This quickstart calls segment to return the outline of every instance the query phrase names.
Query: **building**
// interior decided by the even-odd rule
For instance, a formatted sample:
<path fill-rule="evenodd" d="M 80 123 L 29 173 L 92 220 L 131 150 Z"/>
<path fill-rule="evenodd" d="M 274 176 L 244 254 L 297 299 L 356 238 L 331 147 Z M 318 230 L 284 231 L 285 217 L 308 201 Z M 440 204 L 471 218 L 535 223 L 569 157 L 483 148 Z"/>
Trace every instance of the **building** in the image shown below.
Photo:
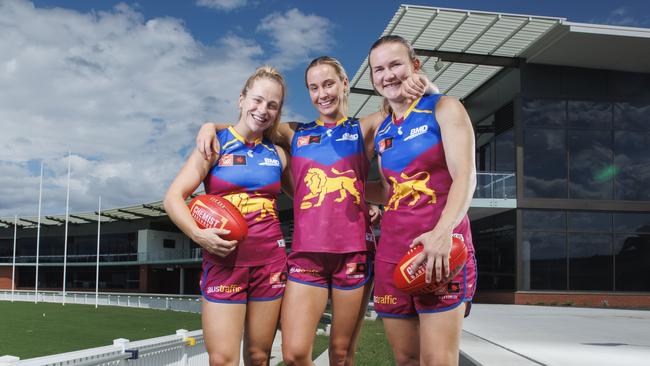
<path fill-rule="evenodd" d="M 479 173 L 477 196 L 502 188 L 506 202 L 474 200 L 470 210 L 479 270 L 478 300 L 512 303 L 563 303 L 650 307 L 650 29 L 646 29 L 570 22 L 565 19 L 402 5 L 382 33 L 402 35 L 413 44 L 427 74 L 443 93 L 457 97 L 463 102 L 473 121 L 477 140 L 476 162 Z M 377 109 L 381 102 L 372 90 L 366 60 L 352 79 L 351 114 L 364 115 Z M 514 173 L 515 185 L 497 183 L 502 177 L 482 173 Z"/>
<path fill-rule="evenodd" d="M 477 144 L 476 158 L 479 175 L 477 191 L 470 210 L 479 266 L 478 301 L 512 303 L 572 303 L 577 305 L 650 306 L 650 29 L 576 23 L 566 19 L 402 5 L 388 24 L 384 34 L 399 34 L 412 42 L 422 60 L 424 70 L 443 93 L 460 98 L 474 122 Z M 106 211 L 103 216 L 100 288 L 115 291 L 198 293 L 199 249 L 176 230 L 161 211 L 160 202 Z M 94 288 L 97 217 L 93 212 L 73 216 L 69 242 L 67 286 L 69 290 Z M 39 288 L 62 288 L 63 229 L 61 216 L 43 218 L 40 259 Z M 17 288 L 33 288 L 35 277 L 36 218 L 19 218 Z M 358 116 L 377 110 L 381 101 L 371 88 L 366 59 L 351 81 L 350 114 Z M 13 235 L 13 217 L 0 220 L 0 288 L 10 288 Z M 288 202 L 281 203 L 281 216 L 288 239 L 293 224 Z"/>

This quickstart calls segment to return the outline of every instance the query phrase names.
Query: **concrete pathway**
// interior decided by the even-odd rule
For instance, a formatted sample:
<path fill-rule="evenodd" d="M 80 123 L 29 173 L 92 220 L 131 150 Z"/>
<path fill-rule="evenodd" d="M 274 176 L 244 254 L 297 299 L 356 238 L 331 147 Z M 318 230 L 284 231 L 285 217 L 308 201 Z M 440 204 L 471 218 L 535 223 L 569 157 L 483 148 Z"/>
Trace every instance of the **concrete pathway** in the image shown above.
<path fill-rule="evenodd" d="M 565 307 L 473 304 L 471 316 L 465 320 L 461 341 L 461 356 L 460 365 L 505 366 L 551 366 L 650 365 L 650 311 L 640 310 L 600 309 Z M 280 334 L 279 331 L 274 344 L 274 351 L 271 365 L 281 362 Z M 316 366 L 329 366 L 328 353 L 326 349 L 314 362 Z"/>

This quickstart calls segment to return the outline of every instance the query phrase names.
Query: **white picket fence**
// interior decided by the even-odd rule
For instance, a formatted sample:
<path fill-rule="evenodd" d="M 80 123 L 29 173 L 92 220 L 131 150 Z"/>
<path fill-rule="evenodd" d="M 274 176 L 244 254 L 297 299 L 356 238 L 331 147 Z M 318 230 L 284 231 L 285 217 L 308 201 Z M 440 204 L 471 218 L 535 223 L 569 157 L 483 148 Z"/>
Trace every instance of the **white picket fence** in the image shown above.
<path fill-rule="evenodd" d="M 201 309 L 201 297 L 199 296 L 156 294 L 111 293 L 99 293 L 97 300 L 98 305 L 107 306 L 119 306 L 156 309 L 200 313 Z M 78 304 L 95 305 L 95 293 L 85 292 L 66 292 L 65 304 Z M 0 293 L 0 300 L 7 301 L 23 301 L 36 302 L 36 296 L 35 291 L 14 291 L 13 298 L 11 291 L 3 290 Z M 60 291 L 38 291 L 38 302 L 57 303 L 63 303 L 63 293 Z"/>
<path fill-rule="evenodd" d="M 23 360 L 13 356 L 0 356 L 0 366 L 24 366 L 103 365 L 110 366 L 114 365 L 163 366 L 174 365 L 183 366 L 208 365 L 208 355 L 205 349 L 201 330 L 189 332 L 181 328 L 173 335 L 132 342 L 122 338 L 114 340 L 113 345 Z M 98 305 L 105 306 L 119 306 L 179 311 L 200 313 L 201 305 L 201 300 L 199 296 L 175 296 L 155 294 L 99 293 L 97 300 Z M 11 291 L 0 291 L 0 301 L 25 301 L 34 302 L 38 296 L 38 302 L 55 303 L 62 303 L 63 295 L 61 291 L 39 291 L 37 296 L 33 291 L 14 291 L 13 296 Z M 82 292 L 66 292 L 65 304 L 80 304 L 95 305 L 95 294 Z"/>
<path fill-rule="evenodd" d="M 208 364 L 208 355 L 205 349 L 201 330 L 189 332 L 181 328 L 173 335 L 132 342 L 126 339 L 117 339 L 113 341 L 113 345 L 29 359 L 20 361 L 17 357 L 9 356 L 0 356 L 0 366 L 55 366 L 72 365 L 79 366 L 94 365 L 111 366 L 115 365 L 160 366 L 176 365 L 181 366 L 195 366 Z"/>

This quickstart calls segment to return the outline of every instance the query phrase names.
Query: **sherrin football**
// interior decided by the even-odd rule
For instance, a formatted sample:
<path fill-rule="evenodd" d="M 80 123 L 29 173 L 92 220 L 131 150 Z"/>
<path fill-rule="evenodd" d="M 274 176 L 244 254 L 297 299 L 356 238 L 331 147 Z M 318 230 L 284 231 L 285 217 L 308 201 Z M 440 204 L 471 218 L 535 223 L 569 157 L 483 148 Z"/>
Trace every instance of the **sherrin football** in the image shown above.
<path fill-rule="evenodd" d="M 427 284 L 425 279 L 426 267 L 426 262 L 424 262 L 416 269 L 412 268 L 412 263 L 415 259 L 423 250 L 423 245 L 420 244 L 408 250 L 408 251 L 396 266 L 393 275 L 394 282 L 397 288 L 407 293 L 414 294 L 424 294 L 434 292 L 444 286 L 461 271 L 467 259 L 467 249 L 462 238 L 458 235 L 454 234 L 452 237 L 452 245 L 449 258 L 450 272 L 450 276 L 437 284 L 435 280 L 435 270 L 434 270 L 431 283 Z"/>
<path fill-rule="evenodd" d="M 188 205 L 191 215 L 197 224 L 201 229 L 210 228 L 217 228 L 230 230 L 229 234 L 221 236 L 224 240 L 234 240 L 241 241 L 245 239 L 248 233 L 248 226 L 246 221 L 240 212 L 234 205 L 224 198 L 220 196 L 207 194 L 197 196 L 191 200 Z"/>

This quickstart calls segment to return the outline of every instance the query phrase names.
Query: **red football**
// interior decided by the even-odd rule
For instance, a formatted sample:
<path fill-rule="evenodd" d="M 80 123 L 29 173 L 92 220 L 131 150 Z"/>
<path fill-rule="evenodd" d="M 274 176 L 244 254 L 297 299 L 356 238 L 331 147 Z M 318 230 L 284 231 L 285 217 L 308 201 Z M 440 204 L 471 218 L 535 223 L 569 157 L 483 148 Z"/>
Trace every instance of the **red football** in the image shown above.
<path fill-rule="evenodd" d="M 188 206 L 191 214 L 198 226 L 203 229 L 208 228 L 217 228 L 230 230 L 230 233 L 221 237 L 226 240 L 234 240 L 241 241 L 246 238 L 248 231 L 248 226 L 246 221 L 240 212 L 231 202 L 220 196 L 207 194 L 197 196 L 191 200 Z"/>
<path fill-rule="evenodd" d="M 418 255 L 422 252 L 423 248 L 421 244 L 408 250 L 408 251 L 397 265 L 394 271 L 393 276 L 394 281 L 397 288 L 405 292 L 412 294 L 422 294 L 434 292 L 444 286 L 460 272 L 465 264 L 467 257 L 467 249 L 462 238 L 458 235 L 454 234 L 452 237 L 452 245 L 449 258 L 450 272 L 450 276 L 439 283 L 435 283 L 435 270 L 433 273 L 432 283 L 427 284 L 425 279 L 426 263 L 422 263 L 417 269 L 412 268 L 412 263 Z"/>

